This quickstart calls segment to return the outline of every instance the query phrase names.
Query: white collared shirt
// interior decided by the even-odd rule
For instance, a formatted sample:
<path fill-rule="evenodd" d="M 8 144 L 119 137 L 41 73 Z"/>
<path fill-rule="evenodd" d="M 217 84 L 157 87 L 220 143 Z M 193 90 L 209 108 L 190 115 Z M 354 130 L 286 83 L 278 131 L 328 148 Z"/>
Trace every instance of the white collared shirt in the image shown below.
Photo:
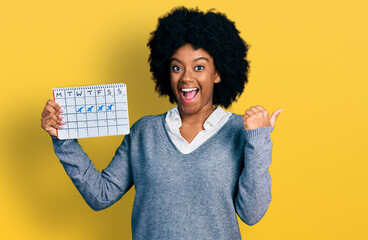
<path fill-rule="evenodd" d="M 203 125 L 204 130 L 200 131 L 189 144 L 181 135 L 179 130 L 182 124 L 182 123 L 178 109 L 175 107 L 169 110 L 166 116 L 165 120 L 165 124 L 168 134 L 170 138 L 174 144 L 178 149 L 178 150 L 184 154 L 188 154 L 196 149 L 207 140 L 217 132 L 229 119 L 232 113 L 228 112 L 225 112 L 219 105 L 206 120 Z"/>

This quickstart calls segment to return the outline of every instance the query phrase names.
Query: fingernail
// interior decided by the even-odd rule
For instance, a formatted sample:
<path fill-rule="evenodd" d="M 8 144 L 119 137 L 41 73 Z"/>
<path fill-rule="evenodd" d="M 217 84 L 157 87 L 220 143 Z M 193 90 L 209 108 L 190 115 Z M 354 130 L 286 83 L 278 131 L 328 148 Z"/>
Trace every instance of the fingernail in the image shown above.
<path fill-rule="evenodd" d="M 61 107 L 59 110 L 60 113 L 63 113 L 63 111 Z"/>
<path fill-rule="evenodd" d="M 62 129 L 64 127 L 60 125 L 59 124 L 59 129 Z"/>
<path fill-rule="evenodd" d="M 60 114 L 59 117 L 61 119 L 65 118 Z"/>
<path fill-rule="evenodd" d="M 63 121 L 61 121 L 61 124 L 64 125 L 66 123 Z"/>

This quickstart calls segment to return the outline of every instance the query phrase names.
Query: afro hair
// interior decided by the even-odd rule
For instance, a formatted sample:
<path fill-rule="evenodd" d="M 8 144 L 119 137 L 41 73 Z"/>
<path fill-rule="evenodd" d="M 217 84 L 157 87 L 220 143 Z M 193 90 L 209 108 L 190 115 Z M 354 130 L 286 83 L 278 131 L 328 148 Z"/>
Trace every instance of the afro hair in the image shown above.
<path fill-rule="evenodd" d="M 184 7 L 179 7 L 174 9 L 166 15 L 158 20 L 157 29 L 152 33 L 147 45 L 150 49 L 150 55 L 148 60 L 155 84 L 155 90 L 162 96 L 169 96 L 170 102 L 174 103 L 176 100 L 170 84 L 170 58 L 178 48 L 188 43 L 192 45 L 195 49 L 204 49 L 213 57 L 215 67 L 221 77 L 221 82 L 215 84 L 213 95 L 213 104 L 222 106 L 226 108 L 230 106 L 241 95 L 248 80 L 249 61 L 245 60 L 249 46 L 240 36 L 240 32 L 235 28 L 235 23 L 228 19 L 225 14 L 216 12 L 209 10 L 205 13 L 197 9 L 188 9 Z"/>

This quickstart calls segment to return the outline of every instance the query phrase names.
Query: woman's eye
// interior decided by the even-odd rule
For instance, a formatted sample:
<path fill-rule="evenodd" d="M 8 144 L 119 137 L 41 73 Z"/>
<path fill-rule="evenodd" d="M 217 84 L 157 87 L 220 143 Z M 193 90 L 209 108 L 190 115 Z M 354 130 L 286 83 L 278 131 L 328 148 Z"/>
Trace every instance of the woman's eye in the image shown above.
<path fill-rule="evenodd" d="M 172 69 L 174 72 L 180 71 L 181 70 L 180 67 L 176 66 L 173 66 Z"/>
<path fill-rule="evenodd" d="M 198 65 L 200 66 L 196 66 L 195 69 L 196 70 L 200 71 L 204 69 L 204 66 Z"/>

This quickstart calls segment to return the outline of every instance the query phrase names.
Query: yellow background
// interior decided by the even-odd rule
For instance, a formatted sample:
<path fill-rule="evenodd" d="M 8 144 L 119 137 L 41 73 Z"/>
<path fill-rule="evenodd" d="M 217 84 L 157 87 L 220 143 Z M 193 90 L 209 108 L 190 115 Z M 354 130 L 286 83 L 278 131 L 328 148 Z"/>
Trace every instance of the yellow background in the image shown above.
<path fill-rule="evenodd" d="M 283 108 L 271 137 L 274 143 L 271 171 L 273 199 L 266 215 L 259 223 L 251 227 L 239 221 L 242 235 L 245 239 L 368 239 L 367 227 L 368 215 L 367 110 L 368 4 L 363 0 L 302 0 L 234 1 L 230 0 L 186 1 L 163 0 L 153 1 L 110 1 L 76 0 L 53 1 L 47 0 L 9 1 L 1 0 L 0 5 L 0 72 L 1 86 L 0 97 L 1 127 L 0 176 L 0 239 L 131 239 L 130 219 L 135 189 L 130 190 L 120 201 L 106 210 L 95 212 L 89 208 L 73 185 L 53 152 L 50 136 L 40 128 L 40 115 L 47 99 L 52 98 L 51 89 L 57 87 L 123 82 L 127 84 L 131 124 L 144 115 L 163 113 L 172 107 L 166 98 L 159 98 L 155 92 L 147 60 L 149 52 L 146 46 L 150 31 L 155 29 L 158 18 L 175 6 L 182 5 L 204 9 L 215 8 L 225 13 L 235 22 L 243 37 L 251 46 L 249 53 L 251 64 L 250 80 L 241 98 L 228 110 L 239 113 L 254 105 L 262 105 L 271 113 L 279 108 Z M 100 171 L 107 166 L 123 136 L 82 139 L 81 144 Z"/>

